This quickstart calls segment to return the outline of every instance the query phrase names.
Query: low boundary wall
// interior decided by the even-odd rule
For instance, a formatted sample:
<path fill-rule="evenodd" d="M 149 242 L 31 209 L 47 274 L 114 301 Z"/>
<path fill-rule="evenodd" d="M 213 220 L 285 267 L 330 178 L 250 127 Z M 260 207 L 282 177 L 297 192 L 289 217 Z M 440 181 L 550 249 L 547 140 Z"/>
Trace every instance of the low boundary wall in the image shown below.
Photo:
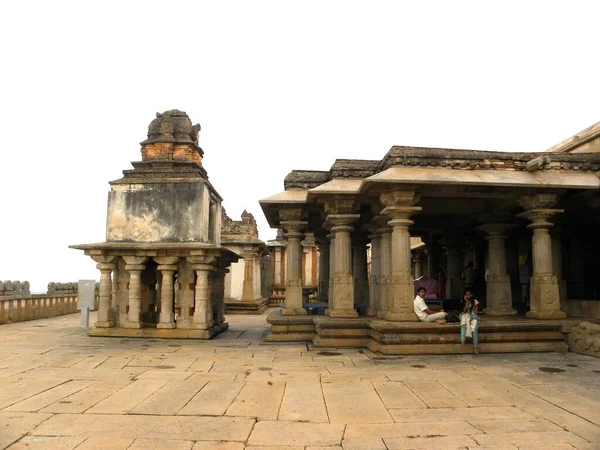
<path fill-rule="evenodd" d="M 0 324 L 19 322 L 54 317 L 78 312 L 77 305 L 78 301 L 77 294 L 73 294 L 36 294 L 28 296 L 12 296 L 0 297 Z"/>

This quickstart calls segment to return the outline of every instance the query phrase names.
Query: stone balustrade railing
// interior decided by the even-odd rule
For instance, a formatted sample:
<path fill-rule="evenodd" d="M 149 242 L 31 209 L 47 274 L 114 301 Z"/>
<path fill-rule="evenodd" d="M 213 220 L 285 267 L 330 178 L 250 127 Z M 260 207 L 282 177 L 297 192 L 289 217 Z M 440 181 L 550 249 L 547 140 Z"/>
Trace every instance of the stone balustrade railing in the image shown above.
<path fill-rule="evenodd" d="M 0 324 L 48 318 L 77 312 L 77 294 L 57 295 L 39 294 L 24 297 L 20 296 L 6 296 L 0 297 Z"/>
<path fill-rule="evenodd" d="M 2 281 L 0 279 L 0 296 L 19 295 L 30 295 L 30 284 L 27 280 L 22 282 L 17 280 L 15 281 L 8 280 Z"/>

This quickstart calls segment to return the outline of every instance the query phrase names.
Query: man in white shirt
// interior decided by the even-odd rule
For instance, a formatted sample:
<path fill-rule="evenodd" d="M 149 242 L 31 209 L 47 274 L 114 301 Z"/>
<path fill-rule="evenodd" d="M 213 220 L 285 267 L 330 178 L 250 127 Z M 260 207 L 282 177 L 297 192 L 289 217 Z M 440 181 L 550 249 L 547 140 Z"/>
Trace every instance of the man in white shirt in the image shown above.
<path fill-rule="evenodd" d="M 423 287 L 419 287 L 417 290 L 417 295 L 414 300 L 413 304 L 414 306 L 414 311 L 421 321 L 427 322 L 444 323 L 446 322 L 446 313 L 442 310 L 439 312 L 435 312 L 429 309 L 425 302 L 424 298 L 426 294 L 426 289 Z"/>

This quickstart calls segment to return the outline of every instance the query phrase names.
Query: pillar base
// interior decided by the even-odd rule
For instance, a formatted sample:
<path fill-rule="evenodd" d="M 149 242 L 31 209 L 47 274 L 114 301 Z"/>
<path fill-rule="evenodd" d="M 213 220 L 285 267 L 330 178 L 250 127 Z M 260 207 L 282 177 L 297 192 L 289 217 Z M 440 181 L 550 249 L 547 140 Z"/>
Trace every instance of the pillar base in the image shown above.
<path fill-rule="evenodd" d="M 283 308 L 282 311 L 282 315 L 286 316 L 290 316 L 307 315 L 307 311 L 305 309 L 301 308 Z"/>
<path fill-rule="evenodd" d="M 176 324 L 172 322 L 167 322 L 163 323 L 158 323 L 157 325 L 157 329 L 174 329 L 176 328 Z"/>
<path fill-rule="evenodd" d="M 99 321 L 95 322 L 95 327 L 98 328 L 110 328 L 115 326 L 115 323 L 111 321 Z"/>
<path fill-rule="evenodd" d="M 378 312 L 377 310 L 372 308 L 368 308 L 367 311 L 367 316 L 376 317 Z"/>
<path fill-rule="evenodd" d="M 214 321 L 211 321 L 207 323 L 199 322 L 194 322 L 190 325 L 190 329 L 204 330 L 208 330 L 214 326 Z"/>
<path fill-rule="evenodd" d="M 339 318 L 349 318 L 358 317 L 358 314 L 356 310 L 352 309 L 333 309 L 330 308 L 326 309 L 325 314 L 330 317 Z"/>
<path fill-rule="evenodd" d="M 526 318 L 542 320 L 559 319 L 565 319 L 567 316 L 567 314 L 561 311 L 540 311 L 538 312 L 530 311 L 525 314 Z"/>
<path fill-rule="evenodd" d="M 419 321 L 419 319 L 412 310 L 410 313 L 402 312 L 394 312 L 388 311 L 385 315 L 385 320 L 397 322 L 415 322 Z"/>
<path fill-rule="evenodd" d="M 143 327 L 141 322 L 127 322 L 124 324 L 124 328 L 133 329 L 139 329 Z"/>
<path fill-rule="evenodd" d="M 513 315 L 517 313 L 516 309 L 510 308 L 503 309 L 501 308 L 489 308 L 489 307 L 484 309 L 483 313 L 488 316 L 494 316 Z"/>
<path fill-rule="evenodd" d="M 381 319 L 385 319 L 385 317 L 387 313 L 387 311 L 381 310 L 377 310 L 375 314 L 376 317 Z"/>

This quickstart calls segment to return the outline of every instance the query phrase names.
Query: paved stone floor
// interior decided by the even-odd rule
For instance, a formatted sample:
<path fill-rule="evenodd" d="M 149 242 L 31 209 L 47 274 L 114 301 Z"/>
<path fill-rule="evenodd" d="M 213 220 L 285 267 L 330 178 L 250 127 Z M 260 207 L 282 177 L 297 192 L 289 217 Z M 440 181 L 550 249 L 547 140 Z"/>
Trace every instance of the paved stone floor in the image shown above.
<path fill-rule="evenodd" d="M 576 354 L 515 354 L 443 356 L 381 357 L 365 351 L 342 349 L 318 349 L 306 344 L 265 344 L 261 340 L 266 331 L 265 316 L 229 316 L 230 330 L 211 341 L 157 340 L 88 337 L 78 326 L 78 315 L 0 326 L 0 449 L 144 449 L 245 450 L 390 449 L 585 449 L 600 448 L 600 360 Z"/>

